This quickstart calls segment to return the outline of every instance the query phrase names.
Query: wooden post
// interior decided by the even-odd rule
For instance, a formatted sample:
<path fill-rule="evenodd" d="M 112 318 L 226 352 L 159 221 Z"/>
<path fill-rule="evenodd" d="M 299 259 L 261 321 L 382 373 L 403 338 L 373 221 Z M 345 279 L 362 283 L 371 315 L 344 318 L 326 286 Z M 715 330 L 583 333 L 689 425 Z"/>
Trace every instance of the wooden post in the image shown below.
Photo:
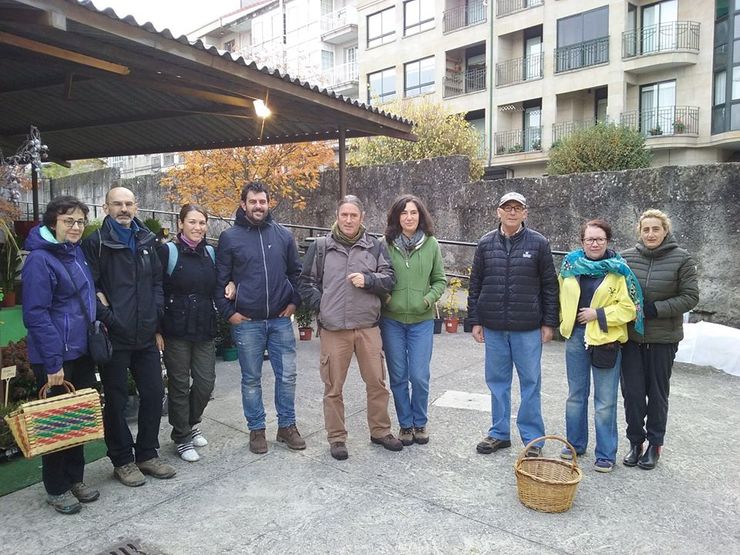
<path fill-rule="evenodd" d="M 339 199 L 340 199 L 347 195 L 347 183 L 346 160 L 346 131 L 344 126 L 340 124 L 339 131 Z"/>

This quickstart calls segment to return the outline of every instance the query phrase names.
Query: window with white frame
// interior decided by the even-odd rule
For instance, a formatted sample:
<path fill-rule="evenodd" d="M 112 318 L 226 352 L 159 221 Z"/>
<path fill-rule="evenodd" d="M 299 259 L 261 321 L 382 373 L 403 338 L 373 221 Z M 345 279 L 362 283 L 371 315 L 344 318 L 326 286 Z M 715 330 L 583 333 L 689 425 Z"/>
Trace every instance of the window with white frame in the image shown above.
<path fill-rule="evenodd" d="M 408 0 L 403 3 L 404 13 L 404 36 L 416 34 L 426 30 L 434 28 L 434 0 Z"/>
<path fill-rule="evenodd" d="M 396 92 L 396 77 L 395 68 L 392 67 L 376 72 L 368 74 L 368 103 L 370 104 L 374 102 L 381 103 L 389 102 L 395 98 Z"/>
<path fill-rule="evenodd" d="M 391 7 L 379 12 L 367 16 L 367 48 L 371 48 L 395 41 L 395 7 Z"/>
<path fill-rule="evenodd" d="M 435 67 L 434 56 L 429 57 L 413 61 L 405 64 L 404 69 L 405 84 L 404 91 L 406 97 L 410 97 L 417 96 L 434 91 L 434 82 Z"/>

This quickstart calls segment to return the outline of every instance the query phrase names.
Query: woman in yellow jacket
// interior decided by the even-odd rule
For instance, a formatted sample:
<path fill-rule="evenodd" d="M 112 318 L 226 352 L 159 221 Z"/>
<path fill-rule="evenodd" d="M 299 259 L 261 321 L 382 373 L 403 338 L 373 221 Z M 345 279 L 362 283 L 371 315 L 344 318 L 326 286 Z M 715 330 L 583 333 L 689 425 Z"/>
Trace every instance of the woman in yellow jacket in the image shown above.
<path fill-rule="evenodd" d="M 621 256 L 608 248 L 612 233 L 610 225 L 602 220 L 590 220 L 581 226 L 581 248 L 569 253 L 564 259 L 559 278 L 561 319 L 560 332 L 566 339 L 566 364 L 569 394 L 566 404 L 566 423 L 567 439 L 579 455 L 585 452 L 588 442 L 588 402 L 591 374 L 594 382 L 594 414 L 596 438 L 594 469 L 599 472 L 610 472 L 615 464 L 618 440 L 617 429 L 617 397 L 620 378 L 621 344 L 628 340 L 627 323 L 633 321 L 641 311 L 641 292 L 637 280 Z M 571 457 L 571 451 L 565 448 L 560 456 L 567 459 Z M 635 327 L 643 328 L 641 315 Z"/>

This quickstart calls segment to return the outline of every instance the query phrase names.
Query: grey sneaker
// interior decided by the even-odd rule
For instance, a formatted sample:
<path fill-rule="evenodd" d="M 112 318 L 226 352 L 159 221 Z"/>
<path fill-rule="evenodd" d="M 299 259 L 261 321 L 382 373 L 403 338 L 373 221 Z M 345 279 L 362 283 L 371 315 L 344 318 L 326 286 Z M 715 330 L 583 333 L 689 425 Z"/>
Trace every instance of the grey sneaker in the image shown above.
<path fill-rule="evenodd" d="M 161 461 L 159 457 L 154 457 L 145 461 L 136 463 L 140 471 L 144 474 L 146 474 L 158 479 L 169 479 L 176 475 L 176 469 L 172 466 Z"/>
<path fill-rule="evenodd" d="M 59 495 L 47 495 L 47 503 L 53 507 L 58 512 L 64 514 L 73 514 L 78 513 L 81 509 L 81 505 L 75 497 L 73 496 L 71 490 Z"/>
<path fill-rule="evenodd" d="M 482 441 L 477 444 L 476 449 L 479 454 L 490 454 L 500 449 L 512 447 L 510 440 L 504 440 L 498 439 L 488 436 L 486 436 Z"/>
<path fill-rule="evenodd" d="M 423 426 L 424 427 L 414 427 L 413 434 L 414 432 L 414 440 L 417 444 L 424 445 L 429 442 L 429 433 L 427 427 Z"/>
<path fill-rule="evenodd" d="M 412 427 L 400 427 L 398 439 L 401 441 L 404 446 L 411 446 L 414 442 L 414 431 Z"/>
<path fill-rule="evenodd" d="M 137 487 L 146 483 L 146 479 L 135 463 L 131 462 L 121 466 L 114 468 L 114 477 L 120 481 L 123 484 L 130 487 Z"/>
<path fill-rule="evenodd" d="M 100 494 L 98 490 L 89 487 L 83 482 L 78 482 L 73 484 L 72 483 L 71 492 L 81 503 L 87 503 L 92 502 L 98 499 Z"/>

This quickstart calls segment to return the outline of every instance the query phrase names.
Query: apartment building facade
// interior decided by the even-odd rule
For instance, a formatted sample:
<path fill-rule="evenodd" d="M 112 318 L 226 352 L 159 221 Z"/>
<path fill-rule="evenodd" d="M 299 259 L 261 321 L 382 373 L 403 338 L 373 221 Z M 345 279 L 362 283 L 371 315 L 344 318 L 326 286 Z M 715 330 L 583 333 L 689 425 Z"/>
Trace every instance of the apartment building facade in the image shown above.
<path fill-rule="evenodd" d="M 740 0 L 631 0 L 362 0 L 358 1 L 360 81 L 366 89 L 365 101 L 378 104 L 397 97 L 429 96 L 444 103 L 452 112 L 464 112 L 481 132 L 489 174 L 501 176 L 543 175 L 550 148 L 576 130 L 604 120 L 624 124 L 641 131 L 654 155 L 654 165 L 682 165 L 736 160 L 740 125 L 740 20 L 735 28 L 736 5 L 740 11 Z M 738 80 L 732 72 L 738 63 Z"/>

